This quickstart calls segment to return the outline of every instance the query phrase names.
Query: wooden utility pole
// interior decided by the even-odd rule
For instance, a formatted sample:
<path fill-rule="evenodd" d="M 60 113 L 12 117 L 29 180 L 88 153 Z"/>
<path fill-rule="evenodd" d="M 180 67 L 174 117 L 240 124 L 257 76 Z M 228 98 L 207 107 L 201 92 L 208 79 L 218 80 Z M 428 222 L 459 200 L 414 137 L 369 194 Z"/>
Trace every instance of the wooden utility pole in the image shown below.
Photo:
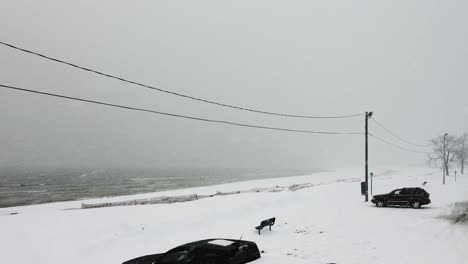
<path fill-rule="evenodd" d="M 374 113 L 370 112 L 366 112 L 365 115 L 365 202 L 368 202 L 368 185 L 369 187 L 368 180 L 368 119 L 373 116 L 371 115 Z"/>

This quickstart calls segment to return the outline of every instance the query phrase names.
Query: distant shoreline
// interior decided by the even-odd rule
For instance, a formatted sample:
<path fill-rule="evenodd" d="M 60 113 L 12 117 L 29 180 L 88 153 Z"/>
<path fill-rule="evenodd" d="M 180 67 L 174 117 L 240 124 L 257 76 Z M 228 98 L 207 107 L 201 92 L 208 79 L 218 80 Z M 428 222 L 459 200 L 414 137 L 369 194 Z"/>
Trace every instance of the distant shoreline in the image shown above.
<path fill-rule="evenodd" d="M 79 201 L 93 199 L 168 191 L 230 183 L 261 179 L 301 176 L 310 174 L 319 171 L 314 169 L 192 169 L 134 169 L 118 169 L 96 170 L 90 169 L 82 170 L 74 169 L 72 170 L 59 170 L 48 173 L 42 171 L 38 172 L 20 173 L 11 172 L 7 177 L 0 179 L 0 208 L 4 208 L 61 202 Z"/>

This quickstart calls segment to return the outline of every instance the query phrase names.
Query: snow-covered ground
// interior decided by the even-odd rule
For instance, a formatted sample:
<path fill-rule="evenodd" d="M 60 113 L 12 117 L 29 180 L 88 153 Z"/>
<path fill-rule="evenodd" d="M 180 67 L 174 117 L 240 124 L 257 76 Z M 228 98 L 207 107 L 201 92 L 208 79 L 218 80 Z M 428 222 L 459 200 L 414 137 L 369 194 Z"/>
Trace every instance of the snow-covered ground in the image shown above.
<path fill-rule="evenodd" d="M 295 191 L 247 193 L 214 197 L 183 203 L 116 207 L 80 210 L 64 210 L 81 207 L 80 201 L 0 209 L 0 263 L 91 264 L 115 264 L 138 256 L 166 251 L 177 245 L 206 238 L 240 238 L 256 242 L 260 249 L 265 251 L 256 263 L 357 263 L 361 264 L 390 263 L 452 263 L 468 263 L 468 225 L 451 223 L 439 217 L 448 210 L 451 203 L 468 199 L 468 175 L 459 175 L 456 184 L 453 177 L 447 177 L 447 185 L 442 185 L 441 172 L 427 168 L 395 169 L 383 168 L 375 171 L 374 194 L 388 192 L 396 188 L 407 186 L 421 186 L 422 182 L 427 181 L 425 188 L 431 195 L 432 204 L 418 210 L 406 208 L 377 208 L 369 203 L 364 203 L 360 192 L 361 170 L 344 170 L 317 173 L 307 176 L 260 180 L 132 196 L 90 200 L 85 203 L 115 201 L 154 197 L 163 195 L 212 194 L 219 190 L 224 192 L 305 183 L 313 183 L 312 187 Z M 278 219 L 271 232 L 266 229 L 259 236 L 254 228 L 260 221 L 274 216 Z"/>

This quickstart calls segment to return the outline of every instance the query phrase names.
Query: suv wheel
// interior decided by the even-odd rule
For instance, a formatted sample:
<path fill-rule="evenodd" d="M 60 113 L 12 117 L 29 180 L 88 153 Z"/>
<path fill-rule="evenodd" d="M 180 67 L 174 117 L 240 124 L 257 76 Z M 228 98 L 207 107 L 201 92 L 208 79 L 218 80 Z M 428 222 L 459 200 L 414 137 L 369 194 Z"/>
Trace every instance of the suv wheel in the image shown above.
<path fill-rule="evenodd" d="M 421 205 L 418 201 L 414 201 L 411 205 L 414 209 L 417 209 L 421 207 Z"/>
<path fill-rule="evenodd" d="M 384 207 L 385 205 L 386 204 L 382 201 L 377 201 L 376 204 L 377 207 Z"/>

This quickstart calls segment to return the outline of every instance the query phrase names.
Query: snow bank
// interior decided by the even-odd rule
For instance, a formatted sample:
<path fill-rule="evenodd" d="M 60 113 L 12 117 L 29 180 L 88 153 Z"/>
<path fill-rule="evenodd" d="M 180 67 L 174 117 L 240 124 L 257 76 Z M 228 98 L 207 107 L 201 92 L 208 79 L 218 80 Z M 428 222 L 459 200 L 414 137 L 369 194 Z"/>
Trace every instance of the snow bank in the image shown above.
<path fill-rule="evenodd" d="M 141 205 L 158 204 L 168 204 L 175 203 L 192 201 L 212 197 L 219 196 L 232 195 L 244 193 L 259 192 L 263 192 L 267 191 L 272 192 L 279 192 L 285 189 L 292 191 L 297 191 L 306 188 L 312 187 L 313 185 L 309 183 L 303 184 L 295 184 L 288 186 L 283 187 L 279 186 L 276 186 L 272 188 L 254 188 L 247 190 L 230 191 L 228 192 L 216 191 L 216 194 L 204 195 L 192 194 L 188 195 L 176 196 L 166 196 L 143 199 L 137 199 L 121 201 L 113 202 L 87 203 L 81 203 L 81 209 L 102 208 L 106 207 L 125 206 Z M 344 180 L 339 180 L 340 182 Z"/>
<path fill-rule="evenodd" d="M 202 198 L 206 198 L 210 196 L 204 196 L 200 197 L 196 194 L 192 194 L 188 195 L 176 196 L 170 197 L 166 196 L 144 199 L 139 199 L 131 200 L 116 202 L 92 203 L 81 203 L 81 209 L 101 208 L 105 207 L 126 206 L 138 205 L 161 204 L 168 204 L 180 202 L 184 202 L 197 200 Z"/>
<path fill-rule="evenodd" d="M 206 238 L 241 238 L 255 242 L 263 252 L 262 258 L 254 262 L 260 264 L 307 263 L 412 264 L 416 263 L 435 264 L 443 263 L 458 264 L 468 264 L 468 226 L 456 224 L 439 217 L 454 203 L 468 200 L 468 176 L 459 176 L 456 183 L 448 177 L 446 185 L 442 185 L 440 172 L 424 168 L 399 169 L 395 168 L 372 169 L 375 174 L 383 177 L 374 177 L 373 186 L 374 194 L 383 193 L 405 186 L 419 186 L 426 181 L 425 189 L 430 193 L 432 204 L 421 209 L 401 208 L 379 208 L 364 202 L 360 192 L 360 182 L 363 177 L 363 170 L 341 170 L 318 173 L 306 176 L 260 180 L 155 193 L 118 197 L 0 209 L 0 263 L 89 264 L 115 264 L 139 256 L 163 252 L 183 243 Z M 82 204 L 110 203 L 122 201 L 147 201 L 153 197 L 173 197 L 186 196 L 197 194 L 198 200 L 184 202 L 112 207 L 89 210 L 63 210 L 80 208 Z M 271 231 L 267 230 L 258 235 L 255 228 L 261 221 L 276 216 L 276 222 Z M 208 196 L 218 193 L 240 192 L 232 195 L 218 195 L 205 199 L 199 199 L 203 195 Z"/>
<path fill-rule="evenodd" d="M 454 223 L 468 223 L 468 201 L 464 201 L 462 202 L 458 202 L 454 203 L 450 211 L 450 213 L 442 215 L 442 218 L 444 218 L 453 222 Z"/>

